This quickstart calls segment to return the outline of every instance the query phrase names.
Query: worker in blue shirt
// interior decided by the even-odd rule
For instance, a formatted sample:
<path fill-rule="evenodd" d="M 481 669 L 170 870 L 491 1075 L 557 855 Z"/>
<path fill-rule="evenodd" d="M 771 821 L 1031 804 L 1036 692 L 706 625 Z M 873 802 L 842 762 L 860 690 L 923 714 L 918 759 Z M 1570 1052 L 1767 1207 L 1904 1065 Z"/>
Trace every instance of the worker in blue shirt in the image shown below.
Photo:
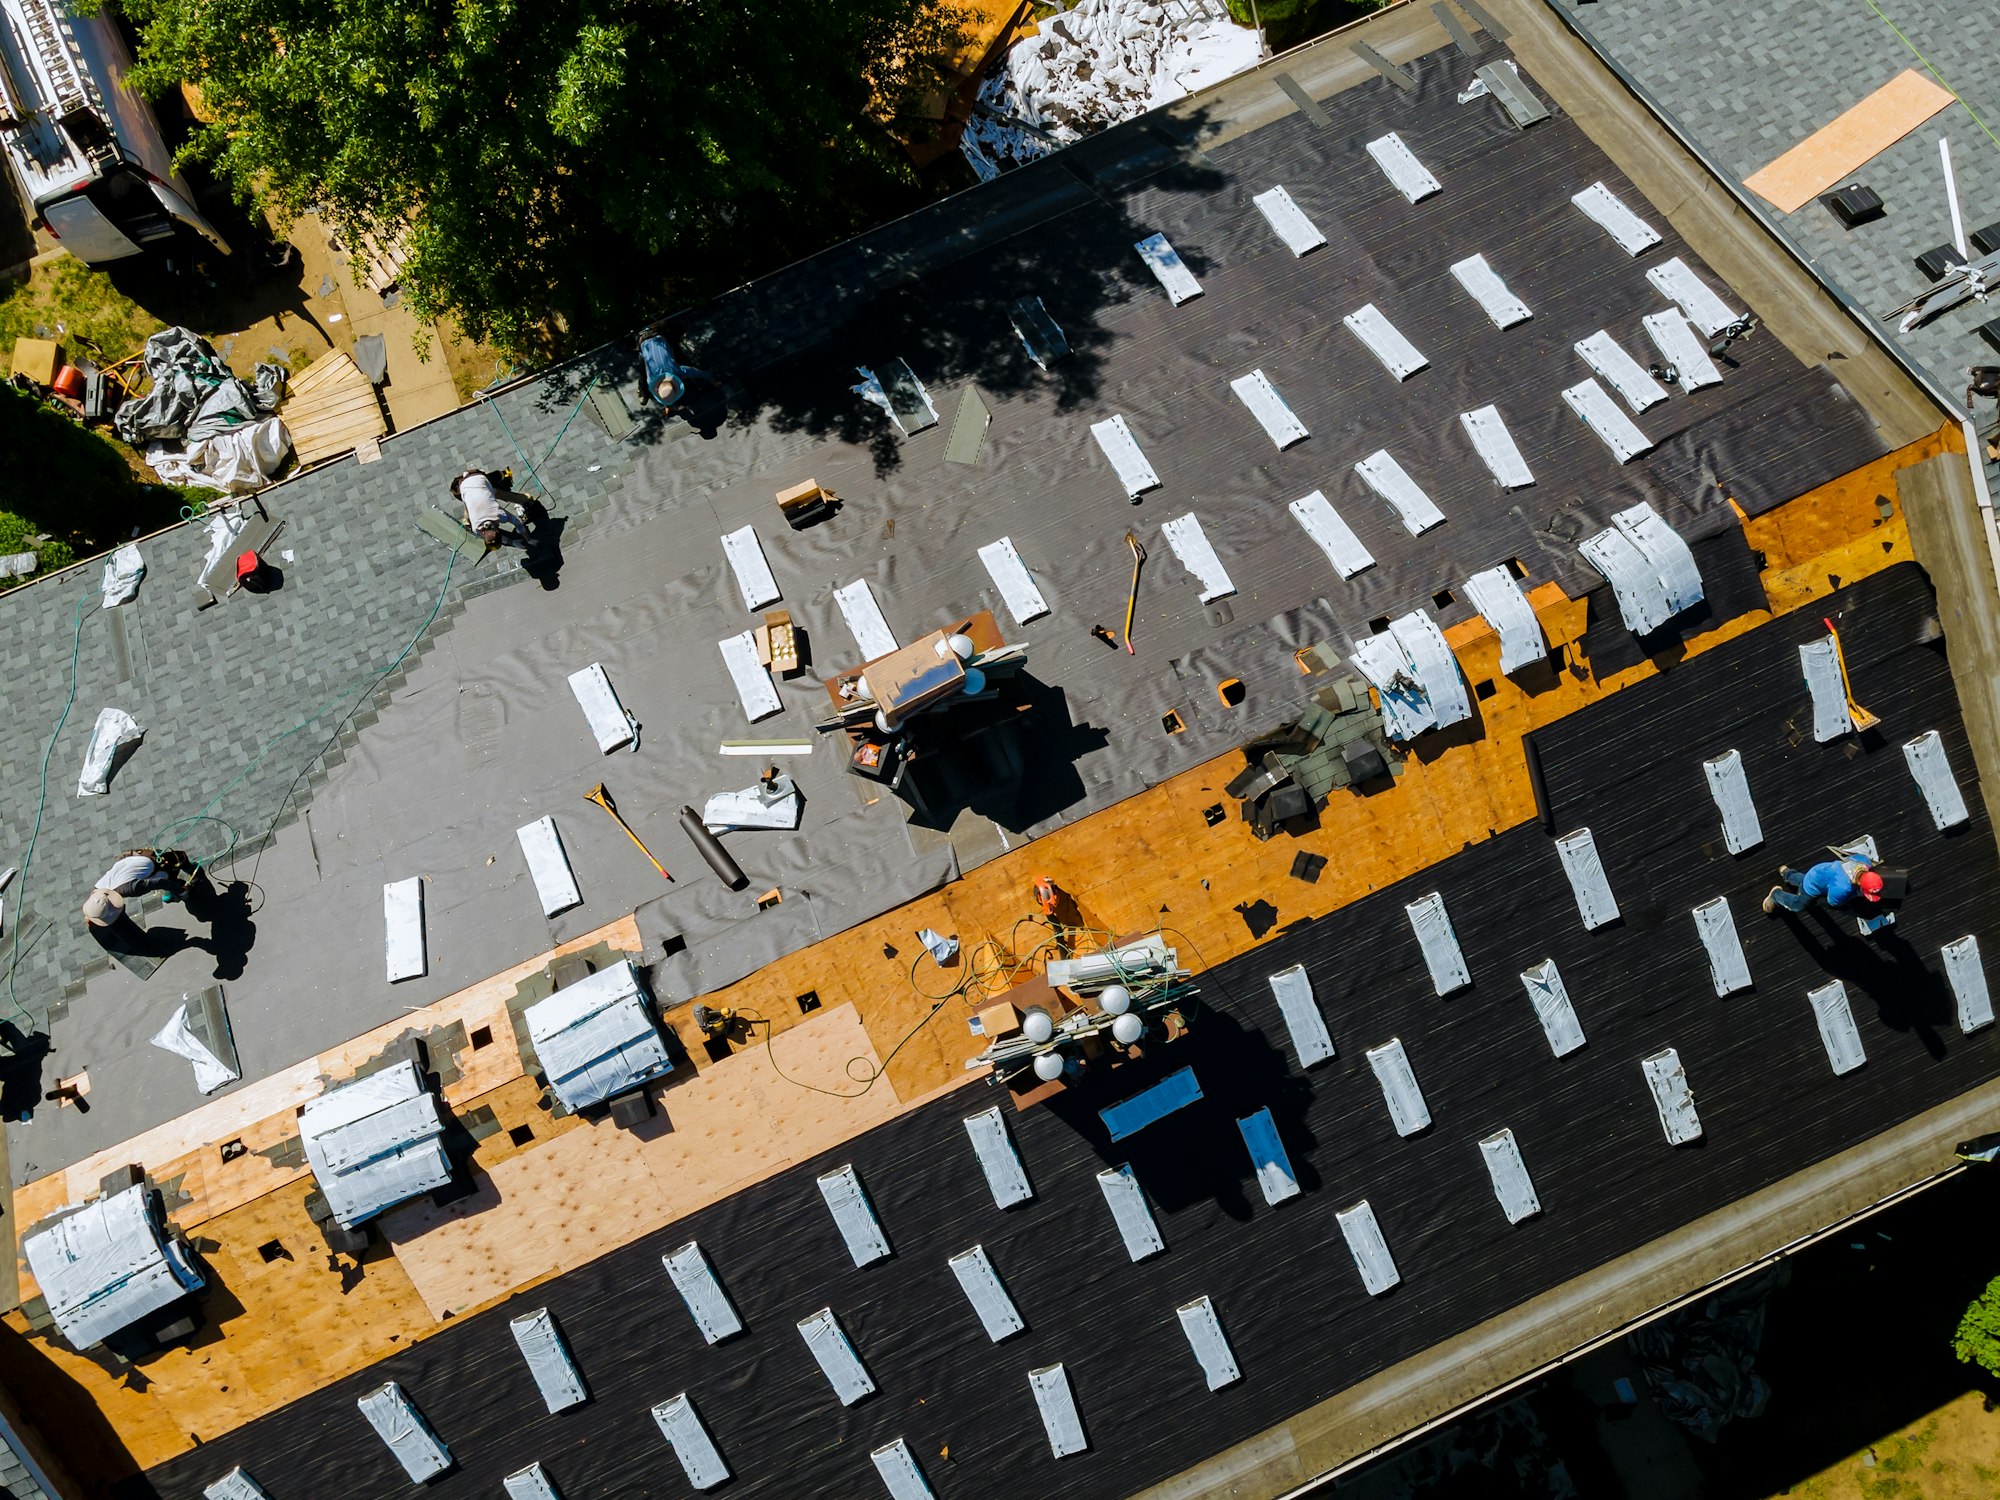
<path fill-rule="evenodd" d="M 1880 903 L 1885 882 L 1868 860 L 1850 852 L 1847 857 L 1815 864 L 1802 873 L 1782 865 L 1779 872 L 1784 884 L 1772 889 L 1762 904 L 1764 913 L 1772 914 L 1780 907 L 1795 913 L 1806 911 L 1817 901 L 1829 908 L 1837 908 L 1858 899 L 1868 903 Z"/>

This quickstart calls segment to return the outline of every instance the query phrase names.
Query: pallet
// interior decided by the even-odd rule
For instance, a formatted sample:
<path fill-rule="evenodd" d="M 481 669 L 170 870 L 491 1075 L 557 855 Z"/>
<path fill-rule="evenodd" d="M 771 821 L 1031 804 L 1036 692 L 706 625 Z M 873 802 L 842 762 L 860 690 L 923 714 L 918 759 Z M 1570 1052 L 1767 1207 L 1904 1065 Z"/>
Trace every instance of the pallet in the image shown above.
<path fill-rule="evenodd" d="M 400 233 L 383 238 L 371 231 L 361 235 L 360 256 L 365 268 L 362 280 L 367 289 L 381 296 L 400 284 L 401 270 L 408 260 L 408 249 Z"/>
<path fill-rule="evenodd" d="M 363 441 L 378 440 L 388 433 L 387 419 L 376 389 L 347 353 L 334 350 L 315 361 L 292 382 L 279 412 L 290 435 L 299 465 L 303 467 L 350 451 Z"/>

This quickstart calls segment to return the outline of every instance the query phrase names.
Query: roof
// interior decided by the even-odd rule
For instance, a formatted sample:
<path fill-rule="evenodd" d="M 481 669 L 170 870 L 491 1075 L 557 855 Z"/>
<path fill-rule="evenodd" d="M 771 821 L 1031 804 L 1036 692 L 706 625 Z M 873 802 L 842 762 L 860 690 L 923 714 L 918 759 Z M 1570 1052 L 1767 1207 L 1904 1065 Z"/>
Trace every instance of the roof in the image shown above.
<path fill-rule="evenodd" d="M 199 1356 L 153 1359 L 148 1393 L 107 1403 L 144 1485 L 189 1494 L 237 1461 L 267 1482 L 362 1456 L 361 1488 L 401 1483 L 351 1403 L 393 1379 L 448 1446 L 467 1494 L 535 1460 L 565 1492 L 650 1485 L 672 1458 L 651 1414 L 709 1436 L 745 1488 L 874 1492 L 869 1455 L 899 1437 L 941 1495 L 1013 1482 L 1090 1495 L 1166 1480 L 1477 1335 L 1492 1352 L 1304 1448 L 1273 1437 L 1303 1479 L 1936 1171 L 1926 1157 L 1830 1186 L 1844 1149 L 1917 1130 L 1992 1086 L 1992 1033 L 1952 1034 L 1958 993 L 1995 854 L 1979 777 L 1993 734 L 1953 690 L 1986 676 L 1975 623 L 1999 618 L 1973 549 L 1913 545 L 1972 503 L 1954 424 L 1698 178 L 1677 177 L 1658 127 L 1563 57 L 1570 41 L 1532 11 L 1515 51 L 1554 118 L 1518 133 L 1492 98 L 1459 101 L 1473 67 L 1424 9 L 1403 7 L 1359 32 L 1407 74 L 1407 91 L 1336 37 L 677 319 L 678 347 L 726 380 L 735 419 L 708 435 L 629 412 L 630 351 L 611 350 L 270 494 L 297 548 L 282 590 L 195 617 L 170 585 L 199 547 L 160 537 L 136 611 L 85 618 L 81 704 L 132 688 L 155 735 L 100 803 L 199 809 L 218 778 L 325 698 L 368 703 L 333 774 L 293 796 L 291 747 L 244 778 L 246 840 L 286 807 L 299 819 L 234 864 L 246 908 L 217 931 L 246 1082 L 189 1114 L 186 1079 L 132 1046 L 132 1016 L 209 957 L 169 952 L 153 980 L 95 974 L 56 1024 L 100 1079 L 89 1118 L 45 1111 L 12 1138 L 36 1202 L 113 1150 L 177 1184 L 176 1218 L 238 1258 L 246 1314 Z M 821 752 L 785 761 L 805 796 L 800 830 L 725 834 L 748 887 L 711 881 L 667 825 L 679 807 L 754 776 L 720 741 L 810 732 L 833 672 L 861 661 L 864 592 L 903 642 L 993 608 L 1033 690 L 1017 767 L 994 755 L 920 818 Z M 1022 915 L 1040 873 L 1057 881 L 1084 935 L 1166 934 L 1202 992 L 1188 1036 L 1025 1113 L 965 1076 L 977 995 L 1034 966 L 1057 935 Z M 306 1221 L 293 1113 L 413 1033 L 422 1034 L 455 1122 L 473 1139 L 469 1195 L 385 1214 L 382 1253 L 344 1266 Z M 1393 786 L 1335 793 L 1312 832 L 1263 843 L 1225 808 L 1245 740 L 1304 708 L 1322 665 L 1419 610 L 1401 642 L 1435 692 L 1461 673 L 1464 718 L 1414 735 Z M 655 1086 L 661 1113 L 627 1131 L 548 1109 L 519 1044 L 568 953 L 639 965 L 689 1058 Z M 516 448 L 565 526 L 560 570 L 461 573 L 414 525 L 452 472 Z M 1863 833 L 1918 871 L 1919 895 L 1870 947 L 1756 913 L 1776 863 Z M 812 675 L 773 683 L 784 713 L 749 729 L 718 645 L 752 623 L 720 541 L 748 524 L 810 649 Z M 1766 318 L 1709 385 L 1650 401 L 1606 344 L 1644 368 L 1671 261 L 1680 297 Z M 1819 742 L 1801 648 L 1822 637 L 1834 617 L 1881 735 Z M 381 884 L 423 878 L 430 972 L 390 987 L 373 956 Z M 551 1417 L 506 1325 L 545 1305 L 593 1398 Z M 515 832 L 553 810 L 583 904 L 545 919 Z M 63 702 L 74 596 L 37 583 L 41 658 L 26 719 Z M 851 387 L 898 359 L 926 383 L 940 422 L 905 436 Z M 595 661 L 638 723 L 637 748 L 600 753 L 567 678 Z M 1129 1161 L 1167 1249 L 1133 1267 L 1098 1173 Z M 1718 997 L 1693 909 L 1725 896 L 1755 990 Z M 1706 1144 L 1670 1147 L 1640 1062 L 1673 1049 Z M 1030 1196 L 1000 1210 L 963 1122 L 988 1111 L 1018 1151 Z M 1509 580 L 1551 654 L 1513 661 L 1467 599 Z M 670 1291 L 665 1252 L 685 1278 L 708 1266 L 743 1329 L 709 1346 Z M 1901 746 L 1929 732 L 1964 804 L 1961 832 L 1941 835 Z M 1557 1058 L 1520 978 L 1552 959 L 1587 1041 Z M 1027 1376 L 1061 1364 L 1087 1450 L 1054 1460 Z M 1699 1225 L 1778 1185 L 1798 1201 L 1719 1252 L 1687 1248 Z M 1508 1223 L 1480 1146 L 1509 1129 L 1542 1212 Z M 1365 1198 L 1401 1285 L 1372 1298 L 1340 1250 Z M 1460 418 L 1492 406 L 1536 481 L 1503 489 Z M 1450 267 L 1477 250 L 1534 315 L 1500 329 Z M 1663 239 L 1634 257 L 1572 200 L 1598 181 Z M 1294 519 L 1291 502 L 1318 492 L 1374 562 L 1347 570 Z M 1243 1378 L 1211 1392 L 1185 1336 L 1206 1296 Z M 1586 929 L 1569 880 L 1584 826 L 1621 918 Z M 1092 427 L 1118 415 L 1160 481 L 1134 505 Z M 1075 352 L 1044 373 L 1010 326 L 1019 299 L 1037 297 Z M 978 1244 L 1028 1329 L 991 1343 L 960 1287 L 985 1282 Z M 1006 537 L 1050 611 L 1021 621 L 979 550 Z M 1391 129 L 1442 188 L 1411 203 L 1364 148 Z M 63 801 L 47 837 L 81 869 L 114 820 Z M 1176 306 L 1133 245 L 1164 232 L 1204 290 Z M 1446 520 L 1396 508 L 1354 469 L 1385 451 Z M 1296 256 L 1254 200 L 1280 184 L 1327 245 Z M 792 532 L 772 497 L 809 478 L 842 498 L 837 515 Z M 1605 407 L 1565 397 L 1602 379 L 1650 447 L 1621 463 Z M 1506 1337 L 1534 1306 L 1573 1295 L 1590 1316 L 1528 1340 Z M 1614 588 L 1579 549 L 1622 516 L 1631 545 Z M 821 1373 L 850 1343 L 876 1393 L 842 1406 Z M 1130 653 L 1089 632 L 1124 625 L 1131 533 L 1146 550 Z M 585 794 L 599 783 L 676 879 L 668 886 Z M 1376 1076 L 1401 1050 L 1417 1092 L 1398 1134 Z M 682 1002 L 695 993 L 738 1012 L 739 1040 L 701 1036 Z M 1269 1186 L 1299 1190 L 1275 1208 L 1256 1191 L 1242 1122 L 1262 1120 Z M 1370 346 L 1388 347 L 1369 305 L 1425 360 L 1400 380 Z M 959 967 L 931 976 L 914 932 L 959 933 Z M 1098 1113 L 1157 1076 L 1156 1120 Z M 1334 1054 L 1306 1069 L 1296 1048 L 1313 1004 Z M 1161 1390 L 1211 1420 L 1161 1422 Z"/>
<path fill-rule="evenodd" d="M 703 364 L 738 375 L 740 421 L 705 441 L 679 422 L 614 442 L 588 402 L 633 374 L 617 350 L 394 441 L 378 465 L 334 464 L 268 494 L 290 516 L 283 590 L 200 614 L 185 585 L 202 543 L 186 529 L 149 542 L 150 579 L 132 605 L 82 618 L 78 710 L 55 748 L 66 765 L 99 704 L 122 704 L 152 732 L 104 799 L 51 797 L 31 885 L 54 903 L 107 849 L 168 835 L 202 854 L 242 841 L 218 875 L 253 876 L 262 895 L 252 931 L 233 918 L 217 959 L 249 1071 L 287 1064 L 636 908 L 664 1003 L 709 991 L 1220 753 L 1301 701 L 1291 638 L 1303 632 L 1343 655 L 1380 620 L 1428 607 L 1446 628 L 1472 616 L 1459 592 L 1472 574 L 1515 559 L 1528 589 L 1554 582 L 1578 597 L 1598 580 L 1574 544 L 1641 499 L 1691 539 L 1735 525 L 1716 475 L 1752 515 L 1881 454 L 1882 438 L 1835 378 L 1768 338 L 1743 345 L 1726 379 L 1636 416 L 1654 449 L 1622 465 L 1559 396 L 1591 372 L 1571 345 L 1601 328 L 1647 359 L 1641 316 L 1666 305 L 1644 273 L 1672 258 L 1721 283 L 1657 212 L 1661 245 L 1636 261 L 1569 201 L 1593 181 L 1643 200 L 1572 117 L 1517 131 L 1491 99 L 1458 105 L 1464 67 L 1436 51 L 1414 62 L 1414 96 L 1373 77 L 1324 100 L 1325 127 L 1298 110 L 1198 149 L 1161 129 L 1199 133 L 1204 106 L 1123 128 L 722 301 L 682 334 Z M 692 787 L 730 786 L 720 740 L 810 733 L 826 704 L 817 678 L 861 657 L 834 592 L 865 581 L 900 641 L 991 606 L 1027 655 L 1037 712 L 1019 773 L 913 822 L 896 800 L 864 798 L 828 751 L 789 764 L 812 811 L 798 831 L 729 838 L 750 885 L 734 897 L 682 868 L 669 888 L 582 794 L 603 779 L 628 820 L 673 855 L 672 818 Z M 25 957 L 24 1003 L 45 1006 L 69 980 L 67 1034 L 149 1080 L 89 1115 L 36 1120 L 18 1166 L 44 1172 L 171 1115 L 177 1074 L 109 1021 L 147 991 L 118 971 L 74 981 L 102 962 L 74 923 L 58 919 Z M 414 526 L 473 457 L 492 463 L 519 450 L 565 525 L 557 591 L 448 553 Z M 753 524 L 815 666 L 782 687 L 784 715 L 746 722 L 717 644 L 747 625 L 719 537 Z M 80 579 L 9 596 L 0 621 L 23 665 L 10 759 L 34 765 L 66 696 Z M 382 883 L 425 874 L 429 973 L 398 986 L 346 983 L 354 942 L 377 930 Z M 554 809 L 587 903 L 545 922 L 514 850 L 516 828 Z M 907 359 L 948 419 L 908 440 L 851 391 L 855 365 Z M 640 752 L 598 759 L 565 678 L 597 660 L 643 728 Z M 1376 561 L 1345 581 L 1280 506 L 1322 491 Z M 1353 470 L 1386 449 L 1449 519 L 1415 537 Z M 1541 482 L 1498 489 L 1457 419 L 1494 403 Z M 1089 429 L 1113 412 L 1126 417 L 1164 483 L 1131 508 Z M 1389 123 L 1445 187 L 1413 206 L 1355 144 Z M 1010 537 L 1053 608 L 1016 624 L 977 549 Z M 1448 270 L 1481 251 L 1535 315 L 1499 331 Z M 1398 382 L 1341 320 L 1367 304 L 1378 307 L 1430 362 Z M 1260 368 L 1313 435 L 1279 452 L 1230 387 Z M 1295 258 L 1247 200 L 1276 181 L 1335 243 Z M 1038 295 L 1076 352 L 1045 376 L 1013 337 L 1008 307 Z M 1174 555 L 1164 525 L 1194 515 L 1234 588 L 1208 604 Z M 1087 630 L 1122 612 L 1129 527 L 1149 554 L 1136 611 L 1137 656 L 1113 658 Z M 381 685 L 392 701 L 338 735 L 329 771 L 292 786 L 301 761 L 413 638 L 419 643 Z M 1175 308 L 1132 247 L 1165 232 L 1208 290 Z M 840 515 L 800 533 L 780 523 L 774 492 L 807 477 L 845 497 Z M 949 435 L 968 390 L 993 414 L 973 464 L 952 461 Z M 916 238 L 953 253 L 877 283 Z M 32 821 L 34 788 L 0 786 L 7 815 Z M 760 911 L 751 897 L 773 886 L 810 894 Z M 804 298 L 812 307 L 796 335 L 767 337 Z M 1214 696 L 1228 676 L 1247 688 L 1234 712 Z"/>
<path fill-rule="evenodd" d="M 1724 0 L 1601 0 L 1586 10 L 1564 10 L 1565 18 L 1628 73 L 1711 154 L 1724 176 L 1744 180 L 1909 69 L 1943 84 L 1958 100 L 1865 162 L 1848 178 L 1873 188 L 1884 201 L 1886 217 L 1848 231 L 1816 198 L 1789 213 L 1763 202 L 1761 206 L 1823 274 L 1881 320 L 1882 331 L 1905 346 L 1948 392 L 1963 390 L 1967 367 L 2000 359 L 1975 330 L 1994 315 L 1986 303 L 1971 303 L 1920 329 L 1901 335 L 1887 314 L 1930 284 L 1914 263 L 1917 256 L 1953 239 L 1937 141 L 1948 137 L 1967 234 L 2000 221 L 2000 106 L 2000 60 L 1965 23 L 1965 13 L 1942 0 L 1900 0 L 1892 15 L 1868 6 L 1831 8 L 1805 0 L 1767 0 L 1755 6 L 1730 5 Z"/>
<path fill-rule="evenodd" d="M 1551 836 L 1531 823 L 1199 976 L 1203 1006 L 1158 1069 L 1192 1064 L 1205 1097 L 1114 1146 L 1089 1099 L 1006 1116 L 1034 1193 L 1021 1207 L 998 1210 L 961 1122 L 989 1100 L 982 1088 L 947 1096 L 152 1473 L 171 1500 L 235 1461 L 318 1490 L 344 1472 L 364 1491 L 393 1484 L 393 1459 L 352 1442 L 351 1385 L 400 1380 L 460 1462 L 439 1495 L 488 1493 L 511 1469 L 539 1460 L 567 1494 L 641 1485 L 672 1459 L 645 1422 L 648 1406 L 687 1390 L 744 1494 L 874 1494 L 869 1450 L 903 1437 L 941 1495 L 1130 1495 L 1342 1388 L 2000 1075 L 1993 1029 L 1962 1036 L 1938 952 L 1969 933 L 1993 954 L 2000 934 L 1984 896 L 2000 866 L 1983 811 L 1960 834 L 1937 831 L 1899 746 L 1925 729 L 1939 730 L 1962 788 L 1974 786 L 1946 661 L 1913 635 L 1934 602 L 1921 572 L 1907 563 L 1833 594 L 1857 692 L 1885 718 L 1880 743 L 1858 755 L 1793 732 L 1803 698 L 1797 646 L 1819 633 L 1818 618 L 1778 621 L 1561 721 L 1538 737 L 1553 828 L 1591 827 L 1623 917 L 1586 931 Z M 1888 944 L 1836 943 L 1831 922 L 1771 920 L 1756 909 L 1779 861 L 1805 862 L 1827 828 L 1874 837 L 1921 882 Z M 552 1418 L 506 1331 L 510 1314 L 545 1303 L 559 1318 L 593 1401 Z M 658 1257 L 689 1238 L 700 1243 L 748 1330 L 710 1347 L 672 1295 Z M 1701 762 L 1728 747 L 1743 751 L 1766 838 L 1742 857 L 1725 852 Z M 790 1325 L 830 1304 L 878 1390 L 841 1408 Z M 855 1167 L 895 1253 L 857 1269 L 814 1179 L 844 1163 Z M 1337 1053 L 1309 1071 L 1298 1068 L 1267 976 L 1302 963 Z M 1718 895 L 1731 905 L 1755 988 L 1719 1000 L 1690 909 Z M 1404 908 L 1441 891 L 1473 983 L 1440 999 Z M 991 1343 L 946 1261 L 983 1244 L 1027 1330 Z M 1130 1162 L 1168 1250 L 1131 1265 L 1095 1176 Z M 1028 1385 L 1029 1370 L 1063 1363 L 1089 1436 L 1087 1453 L 1053 1459 Z M 1669 1146 L 1639 1063 L 1674 1047 L 1695 1093 L 1702 1144 Z M 1268 1107 L 1303 1194 L 1273 1209 L 1258 1194 L 1235 1120 Z M 1212 1298 L 1243 1379 L 1211 1394 L 1174 1313 L 1197 1296 Z M 1374 1209 L 1402 1284 L 1368 1296 L 1333 1218 L 1364 1199 Z M 1399 1136 L 1365 1052 L 1394 1037 L 1404 1045 L 1432 1123 Z M 1555 959 L 1588 1040 L 1556 1058 L 1519 975 Z M 1542 1211 L 1510 1225 L 1477 1145 L 1503 1127 L 1515 1135 Z M 1807 993 L 1840 979 L 1868 1058 L 1858 1072 L 1835 1074 Z"/>

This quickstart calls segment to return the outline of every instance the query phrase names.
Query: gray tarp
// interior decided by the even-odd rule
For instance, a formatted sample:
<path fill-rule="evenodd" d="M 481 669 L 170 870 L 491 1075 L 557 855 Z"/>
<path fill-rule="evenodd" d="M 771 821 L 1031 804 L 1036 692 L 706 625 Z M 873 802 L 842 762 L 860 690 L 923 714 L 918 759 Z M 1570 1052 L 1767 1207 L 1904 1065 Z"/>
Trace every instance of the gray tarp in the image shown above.
<path fill-rule="evenodd" d="M 171 327 L 147 338 L 143 359 L 153 384 L 148 393 L 122 404 L 113 419 L 119 437 L 136 447 L 150 441 L 186 440 L 197 442 L 237 428 L 273 410 L 284 389 L 284 374 L 277 366 L 259 365 L 255 388 L 235 375 L 202 337 L 183 327 Z"/>

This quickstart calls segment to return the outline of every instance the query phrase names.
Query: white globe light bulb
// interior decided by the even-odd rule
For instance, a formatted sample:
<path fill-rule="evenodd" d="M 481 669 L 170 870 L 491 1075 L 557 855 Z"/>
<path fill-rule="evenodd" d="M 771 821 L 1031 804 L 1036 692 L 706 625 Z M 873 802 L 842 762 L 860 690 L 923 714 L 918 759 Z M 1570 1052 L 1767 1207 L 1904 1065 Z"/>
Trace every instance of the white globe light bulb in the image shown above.
<path fill-rule="evenodd" d="M 1122 1045 L 1131 1045 L 1137 1042 L 1144 1033 L 1144 1022 L 1139 1016 L 1129 1012 L 1116 1017 L 1113 1023 L 1112 1032 L 1116 1041 Z"/>
<path fill-rule="evenodd" d="M 1031 1008 L 1025 1014 L 1022 1024 L 1023 1033 L 1032 1042 L 1039 1044 L 1045 1043 L 1052 1038 L 1054 1030 L 1054 1022 L 1048 1012 L 1039 1008 Z"/>
<path fill-rule="evenodd" d="M 1037 1077 L 1046 1082 L 1058 1079 L 1064 1071 L 1064 1062 L 1060 1054 L 1055 1052 L 1046 1052 L 1036 1056 L 1033 1061 L 1033 1068 Z"/>
<path fill-rule="evenodd" d="M 1098 1006 L 1104 1014 L 1115 1016 L 1123 1015 L 1130 1009 L 1132 996 L 1128 988 L 1121 984 L 1111 984 L 1100 991 L 1097 997 Z"/>

